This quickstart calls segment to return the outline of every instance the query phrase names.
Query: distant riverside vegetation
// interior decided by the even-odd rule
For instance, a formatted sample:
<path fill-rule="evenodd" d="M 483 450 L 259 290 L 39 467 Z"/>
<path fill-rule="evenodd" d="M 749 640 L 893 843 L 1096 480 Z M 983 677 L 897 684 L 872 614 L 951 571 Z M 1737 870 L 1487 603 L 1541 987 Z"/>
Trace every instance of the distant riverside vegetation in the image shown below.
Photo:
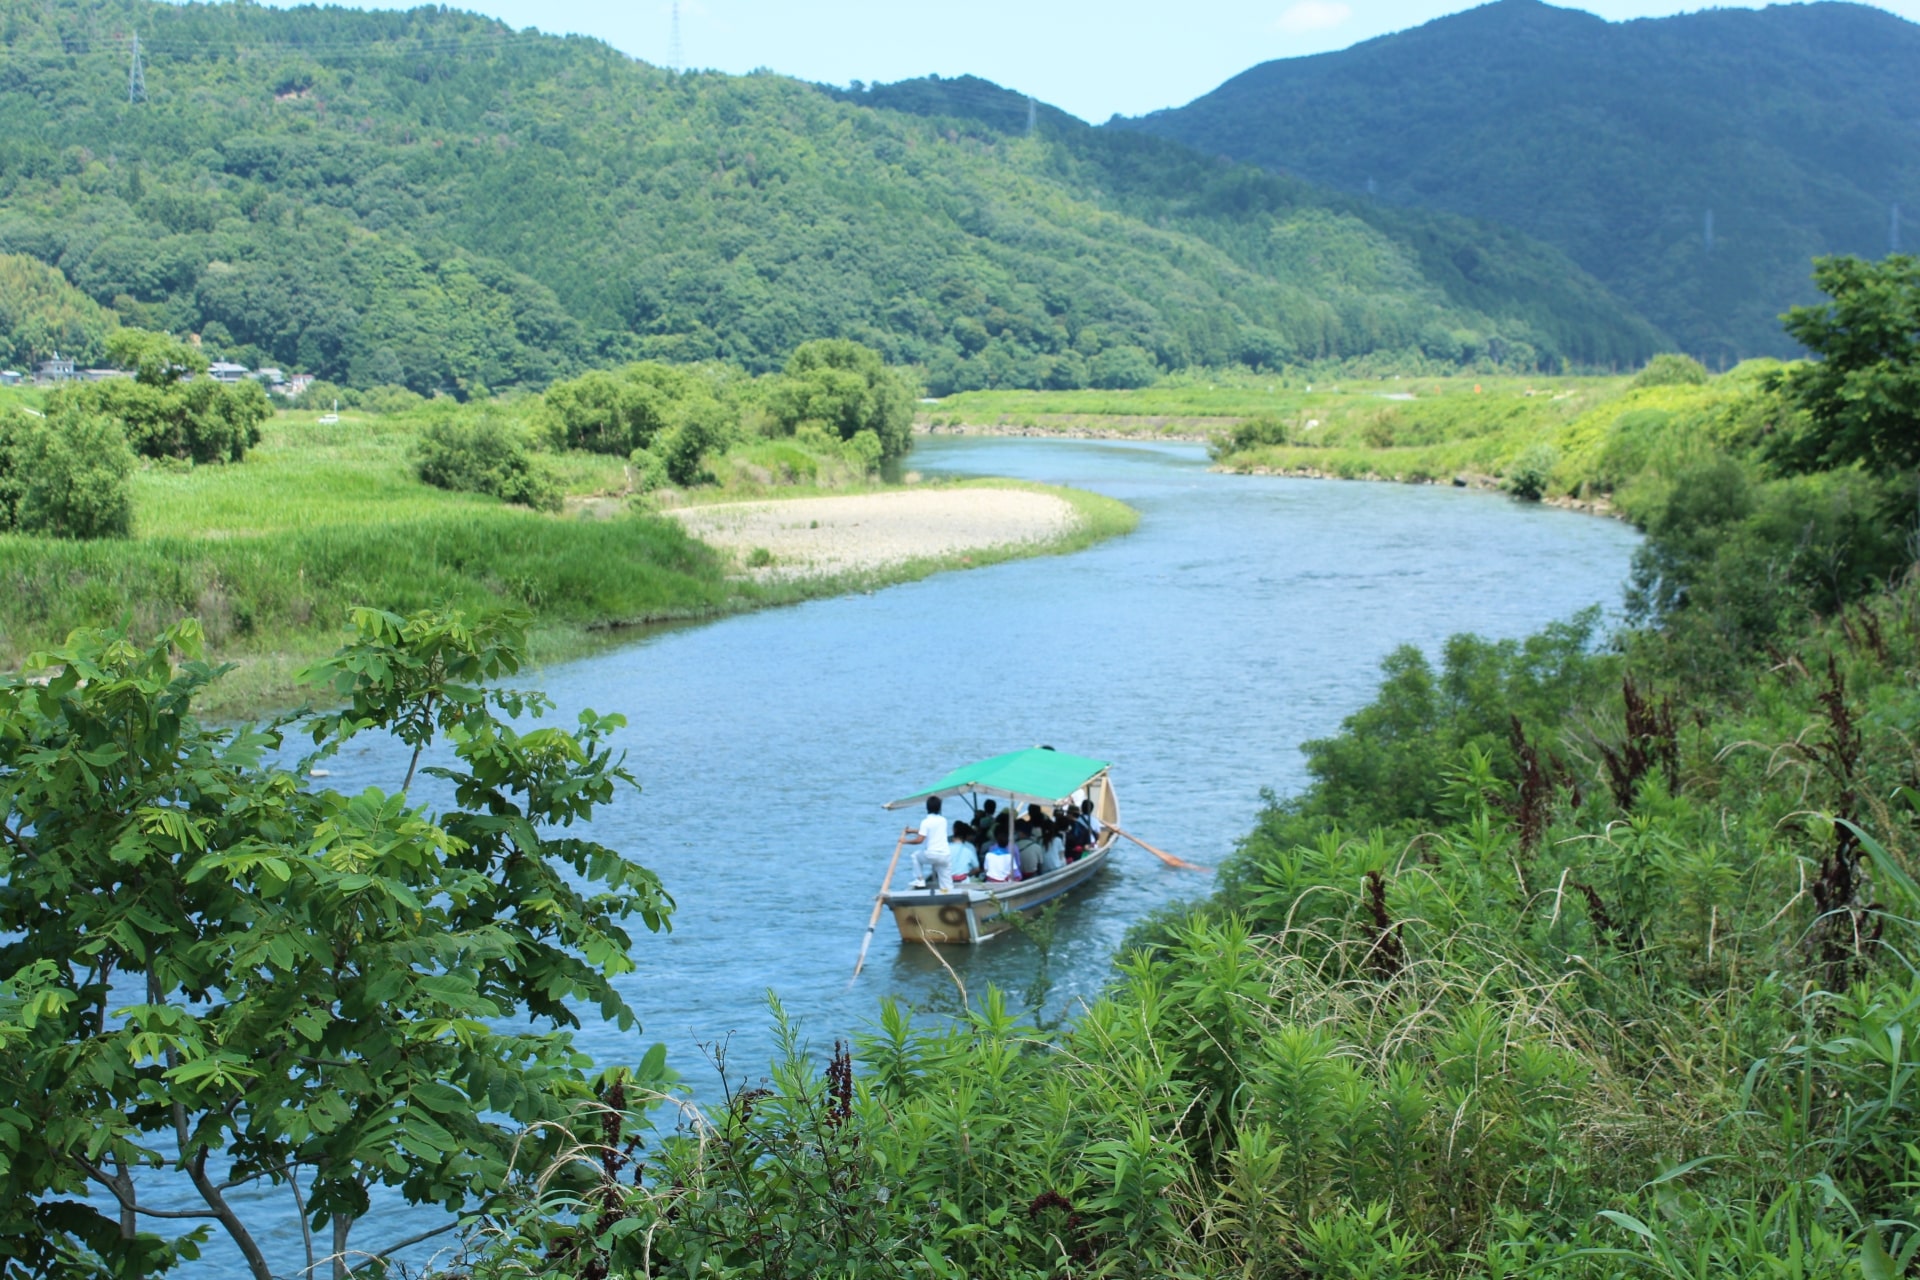
<path fill-rule="evenodd" d="M 1728 8 L 1620 23 L 1530 0 L 1501 0 L 1337 52 L 1262 63 L 1187 105 L 1111 124 L 1334 186 L 1387 206 L 1448 211 L 1495 221 L 1557 246 L 1690 353 L 1721 369 L 1747 357 L 1799 354 L 1776 320 L 1789 306 L 1815 301 L 1805 264 L 1820 253 L 1880 255 L 1920 239 L 1920 26 L 1878 8 L 1841 2 Z"/>
<path fill-rule="evenodd" d="M 1263 367 L 1358 359 L 1493 370 L 1635 367 L 1661 346 L 1659 333 L 1555 250 L 1493 225 L 1370 203 L 1154 138 L 1092 129 L 1053 111 L 1008 130 L 971 107 L 832 92 L 776 75 L 675 74 L 634 61 L 591 39 L 544 37 L 463 13 L 421 7 L 408 13 L 58 1 L 10 10 L 0 33 L 0 252 L 55 268 L 56 280 L 16 263 L 0 273 L 0 317 L 15 362 L 60 348 L 88 362 L 107 322 L 199 337 L 211 357 L 316 374 L 339 384 L 476 398 L 641 359 L 725 359 L 762 373 L 815 337 L 852 338 L 921 373 L 932 394 L 983 387 L 1126 387 L 1184 367 Z M 145 100 L 129 103 L 130 36 L 140 33 Z"/>

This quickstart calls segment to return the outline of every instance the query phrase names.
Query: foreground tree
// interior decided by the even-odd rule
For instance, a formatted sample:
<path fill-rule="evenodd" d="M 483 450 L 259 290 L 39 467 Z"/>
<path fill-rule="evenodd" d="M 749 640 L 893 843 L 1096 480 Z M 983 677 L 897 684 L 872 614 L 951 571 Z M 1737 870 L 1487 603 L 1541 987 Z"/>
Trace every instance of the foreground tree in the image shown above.
<path fill-rule="evenodd" d="M 471 624 L 461 617 L 357 611 L 347 645 L 310 672 L 346 709 L 305 721 L 317 750 L 300 762 L 280 756 L 291 723 L 218 731 L 193 719 L 193 698 L 220 672 L 199 660 L 199 627 L 183 622 L 146 647 L 113 632 L 77 632 L 66 648 L 28 660 L 48 678 L 0 685 L 0 934 L 0 1235 L 0 1274 L 144 1275 L 186 1256 L 216 1226 L 234 1241 L 257 1280 L 276 1273 L 232 1191 L 261 1182 L 284 1187 L 307 1223 L 307 1270 L 330 1261 L 335 1277 L 408 1241 L 349 1250 L 349 1235 L 377 1186 L 452 1212 L 485 1200 L 588 1122 L 594 1087 L 568 1032 L 586 1005 L 627 1028 L 635 1021 L 611 979 L 633 969 L 625 920 L 663 928 L 672 905 L 653 874 L 611 849 L 565 832 L 635 782 L 606 742 L 622 720 L 583 711 L 575 731 L 512 725 L 549 707 L 542 697 L 495 686 L 519 668 L 525 635 L 518 621 Z M 349 796 L 307 786 L 312 764 L 364 732 L 389 731 L 413 752 L 394 789 Z M 433 816 L 406 794 L 421 774 L 450 786 L 457 808 Z M 191 1192 L 155 1205 L 139 1194 L 160 1178 Z M 183 1243 L 163 1244 L 144 1226 L 198 1224 Z M 92 1188 L 119 1207 L 114 1217 L 72 1198 Z M 436 740 L 452 747 L 447 766 L 418 767 Z"/>
<path fill-rule="evenodd" d="M 1852 256 L 1816 259 L 1814 280 L 1832 302 L 1794 308 L 1783 317 L 1786 330 L 1819 359 L 1796 367 L 1780 377 L 1779 384 L 1806 413 L 1806 426 L 1775 438 L 1770 451 L 1775 461 L 1797 471 L 1817 471 L 1861 463 L 1877 471 L 1900 471 L 1920 465 L 1920 257 L 1891 255 L 1876 264 Z"/>

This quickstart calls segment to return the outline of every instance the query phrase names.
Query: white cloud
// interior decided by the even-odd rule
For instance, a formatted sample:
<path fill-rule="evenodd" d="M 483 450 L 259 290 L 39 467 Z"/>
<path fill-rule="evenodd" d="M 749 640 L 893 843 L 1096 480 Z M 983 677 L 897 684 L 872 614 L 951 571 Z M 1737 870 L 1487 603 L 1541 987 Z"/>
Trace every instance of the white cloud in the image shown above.
<path fill-rule="evenodd" d="M 1296 34 L 1326 30 L 1344 23 L 1351 15 L 1350 6 L 1338 0 L 1296 0 L 1272 25 L 1277 30 Z"/>

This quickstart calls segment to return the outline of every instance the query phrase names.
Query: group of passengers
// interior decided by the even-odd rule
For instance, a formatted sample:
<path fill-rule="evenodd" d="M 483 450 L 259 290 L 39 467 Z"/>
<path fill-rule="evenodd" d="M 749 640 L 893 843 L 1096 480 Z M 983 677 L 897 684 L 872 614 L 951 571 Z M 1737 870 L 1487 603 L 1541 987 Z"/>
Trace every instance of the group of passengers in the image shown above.
<path fill-rule="evenodd" d="M 1053 810 L 1034 802 L 1022 816 L 1012 805 L 1002 811 L 994 799 L 985 799 L 974 811 L 972 818 L 950 822 L 942 812 L 942 798 L 933 795 L 926 800 L 927 813 L 917 827 L 903 830 L 904 843 L 921 846 L 914 851 L 915 890 L 935 886 L 942 892 L 978 879 L 988 884 L 1012 883 L 1060 869 L 1080 859 L 1095 846 L 1101 833 L 1092 798 L 1077 797 Z"/>

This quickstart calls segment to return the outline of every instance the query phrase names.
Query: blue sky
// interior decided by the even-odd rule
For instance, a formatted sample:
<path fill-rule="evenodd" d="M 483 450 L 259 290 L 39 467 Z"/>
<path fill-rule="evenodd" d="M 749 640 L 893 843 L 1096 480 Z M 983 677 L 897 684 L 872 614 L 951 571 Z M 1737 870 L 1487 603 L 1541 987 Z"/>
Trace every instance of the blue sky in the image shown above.
<path fill-rule="evenodd" d="M 681 39 L 685 65 L 740 73 L 762 67 L 820 82 L 888 81 L 934 73 L 951 76 L 969 72 L 1022 90 L 1097 123 L 1115 112 L 1132 115 L 1188 101 L 1260 61 L 1332 50 L 1473 6 L 1444 0 L 965 0 L 681 0 Z M 671 0 L 448 0 L 457 7 L 477 9 L 520 27 L 595 36 L 630 54 L 659 64 L 668 61 Z M 1611 20 L 1664 15 L 1703 7 L 1644 0 L 1610 0 L 1582 6 Z M 1920 0 L 1894 0 L 1879 7 L 1920 21 Z"/>

